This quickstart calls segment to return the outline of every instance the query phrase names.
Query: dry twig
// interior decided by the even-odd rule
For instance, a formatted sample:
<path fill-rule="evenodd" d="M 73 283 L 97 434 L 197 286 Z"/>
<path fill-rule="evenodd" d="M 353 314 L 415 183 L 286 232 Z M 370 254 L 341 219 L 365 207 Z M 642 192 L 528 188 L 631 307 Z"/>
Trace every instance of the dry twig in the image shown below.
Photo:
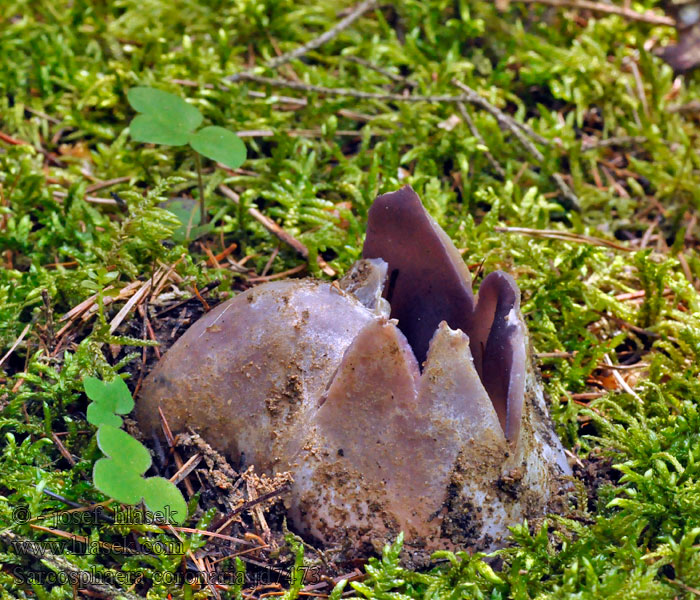
<path fill-rule="evenodd" d="M 129 176 L 123 176 L 108 180 L 100 181 L 94 183 L 86 188 L 86 193 L 92 193 L 99 190 L 116 185 L 123 183 L 129 182 L 132 178 Z"/>
<path fill-rule="evenodd" d="M 372 100 L 406 102 L 451 103 L 462 103 L 467 102 L 481 107 L 494 116 L 501 125 L 513 133 L 526 150 L 540 163 L 544 160 L 544 156 L 526 136 L 526 134 L 540 143 L 551 143 L 526 125 L 516 121 L 495 107 L 473 90 L 461 82 L 453 79 L 453 83 L 466 93 L 459 95 L 436 95 L 430 96 L 367 92 L 342 88 L 332 88 L 299 82 L 263 77 L 244 72 L 240 74 L 240 78 L 274 87 L 284 87 L 312 93 L 319 93 L 328 95 L 343 96 Z M 564 197 L 574 210 L 580 210 L 578 198 L 559 173 L 553 173 L 552 177 Z"/>
<path fill-rule="evenodd" d="M 304 271 L 308 265 L 302 264 L 297 266 L 279 273 L 275 273 L 271 275 L 260 276 L 256 277 L 250 277 L 248 280 L 249 283 L 261 283 L 271 281 L 278 279 L 285 278 Z"/>
<path fill-rule="evenodd" d="M 195 454 L 186 461 L 170 479 L 171 482 L 176 485 L 180 483 L 186 477 L 198 466 L 202 459 L 202 456 L 199 454 Z"/>
<path fill-rule="evenodd" d="M 643 144 L 647 141 L 648 138 L 644 136 L 614 136 L 610 138 L 598 140 L 594 138 L 587 138 L 583 140 L 581 148 L 582 152 L 586 152 L 613 146 L 631 146 Z"/>
<path fill-rule="evenodd" d="M 317 93 L 327 95 L 351 97 L 361 99 L 395 102 L 413 102 L 442 103 L 473 102 L 473 98 L 465 94 L 459 95 L 418 95 L 414 94 L 406 95 L 394 93 L 380 93 L 342 88 L 333 88 L 282 79 L 275 79 L 242 72 L 240 78 L 274 88 L 283 88 L 294 89 L 309 93 Z"/>
<path fill-rule="evenodd" d="M 184 463 L 177 450 L 174 437 L 162 409 L 158 406 L 158 410 L 161 423 L 161 428 L 172 452 L 178 472 L 183 469 Z M 188 475 L 185 474 L 184 481 L 188 494 L 188 498 L 191 498 L 194 494 L 194 489 Z"/>
<path fill-rule="evenodd" d="M 15 341 L 12 346 L 2 358 L 0 358 L 0 367 L 5 362 L 8 357 L 12 354 L 17 347 L 22 341 L 28 332 L 31 326 L 31 323 L 28 323 L 23 330 L 19 336 Z"/>
<path fill-rule="evenodd" d="M 86 194 L 83 199 L 87 202 L 95 204 L 109 205 L 118 206 L 118 202 L 113 199 L 109 198 L 104 198 L 88 195 Z M 57 202 L 61 202 L 69 195 L 65 192 L 54 191 L 53 194 L 54 198 Z"/>
<path fill-rule="evenodd" d="M 280 487 L 269 492 L 255 497 L 241 505 L 227 514 L 225 516 L 222 524 L 216 523 L 216 534 L 223 530 L 231 524 L 235 518 L 239 514 L 287 492 L 290 488 L 289 484 L 285 483 Z"/>
<path fill-rule="evenodd" d="M 518 0 L 525 4 L 540 4 L 558 7 L 564 7 L 590 11 L 605 14 L 609 14 L 621 16 L 629 20 L 638 21 L 656 25 L 676 26 L 675 20 L 671 17 L 658 15 L 650 11 L 641 13 L 630 8 L 618 6 L 613 4 L 583 0 Z"/>
<path fill-rule="evenodd" d="M 493 230 L 506 233 L 517 233 L 537 237 L 561 240 L 571 242 L 592 244 L 593 245 L 607 247 L 627 252 L 633 252 L 634 249 L 616 243 L 605 239 L 581 234 L 572 233 L 567 231 L 551 230 L 545 230 L 517 227 L 506 227 L 496 226 Z"/>
<path fill-rule="evenodd" d="M 612 367 L 611 371 L 616 381 L 621 388 L 638 402 L 643 405 L 642 399 L 639 396 L 616 369 L 614 369 L 614 365 L 607 353 L 603 356 L 606 367 Z"/>
<path fill-rule="evenodd" d="M 453 78 L 450 82 L 461 90 L 466 96 L 468 102 L 480 107 L 488 112 L 498 121 L 501 126 L 513 132 L 522 144 L 535 156 L 538 152 L 529 139 L 521 137 L 523 133 L 542 145 L 550 145 L 551 141 L 537 134 L 532 128 L 525 124 L 519 122 L 514 119 L 489 102 L 473 89 L 457 79 Z"/>
<path fill-rule="evenodd" d="M 295 129 L 284 131 L 285 135 L 292 137 L 324 137 L 324 132 L 319 128 L 315 129 Z M 242 138 L 249 137 L 273 137 L 280 133 L 270 129 L 261 129 L 259 130 L 244 130 L 236 132 L 238 136 Z M 362 133 L 360 130 L 335 130 L 333 135 L 341 137 L 361 137 Z M 390 131 L 381 131 L 375 130 L 370 133 L 374 137 L 381 135 L 388 135 Z"/>
<path fill-rule="evenodd" d="M 457 105 L 458 110 L 470 129 L 470 130 L 479 143 L 485 147 L 488 148 L 484 139 L 473 120 L 468 112 L 464 103 L 460 102 Z M 501 178 L 505 178 L 505 171 L 497 161 L 488 149 L 484 152 L 486 157 L 494 169 Z"/>
<path fill-rule="evenodd" d="M 415 82 L 410 80 L 405 77 L 395 74 L 367 60 L 351 55 L 341 57 L 346 60 L 358 64 L 381 74 L 397 84 L 404 85 L 413 88 L 419 85 Z"/>
<path fill-rule="evenodd" d="M 296 49 L 270 60 L 264 67 L 274 69 L 304 55 L 308 52 L 321 46 L 335 37 L 341 32 L 350 26 L 366 12 L 375 8 L 378 4 L 378 0 L 365 0 L 351 10 L 351 12 L 334 26 L 322 34 Z M 245 71 L 226 78 L 232 83 L 245 78 L 251 71 Z"/>
<path fill-rule="evenodd" d="M 309 256 L 308 248 L 301 242 L 295 238 L 276 223 L 254 207 L 250 207 L 247 212 L 259 222 L 271 233 L 286 244 L 292 248 L 306 260 Z M 226 185 L 221 184 L 217 187 L 221 193 L 237 204 L 239 203 L 239 196 Z M 330 267 L 320 256 L 317 256 L 317 261 L 323 272 L 330 276 L 336 275 L 335 270 Z"/>
<path fill-rule="evenodd" d="M 490 103 L 467 85 L 453 78 L 452 83 L 466 94 L 469 102 L 481 107 L 492 115 L 500 125 L 512 133 L 525 149 L 539 163 L 544 162 L 544 155 L 535 146 L 527 136 L 541 143 L 550 143 L 546 139 L 541 137 L 528 126 L 517 121 Z M 574 210 L 580 211 L 580 204 L 576 195 L 566 183 L 560 173 L 553 173 L 552 178 L 562 194 Z"/>

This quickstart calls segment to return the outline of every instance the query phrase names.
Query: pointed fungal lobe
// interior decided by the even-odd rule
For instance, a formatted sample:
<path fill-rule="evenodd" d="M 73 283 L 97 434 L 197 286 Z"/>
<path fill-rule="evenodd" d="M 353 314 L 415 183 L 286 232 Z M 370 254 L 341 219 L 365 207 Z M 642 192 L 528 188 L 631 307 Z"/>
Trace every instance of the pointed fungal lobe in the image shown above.
<path fill-rule="evenodd" d="M 408 185 L 397 191 L 381 195 L 376 199 L 369 212 L 366 238 L 363 249 L 363 258 L 381 258 L 388 263 L 388 278 L 384 295 L 391 306 L 391 317 L 399 320 L 399 327 L 408 340 L 420 365 L 425 360 L 430 341 L 442 320 L 446 321 L 451 328 L 467 332 L 470 327 L 474 303 L 469 272 L 451 240 L 426 211 L 416 193 Z"/>
<path fill-rule="evenodd" d="M 522 413 L 526 364 L 526 337 L 525 328 L 520 315 L 520 294 L 517 285 L 511 276 L 501 271 L 494 271 L 485 278 L 480 286 L 472 333 L 472 350 L 477 371 L 480 373 L 483 384 L 493 404 L 506 437 L 511 441 L 517 440 Z"/>

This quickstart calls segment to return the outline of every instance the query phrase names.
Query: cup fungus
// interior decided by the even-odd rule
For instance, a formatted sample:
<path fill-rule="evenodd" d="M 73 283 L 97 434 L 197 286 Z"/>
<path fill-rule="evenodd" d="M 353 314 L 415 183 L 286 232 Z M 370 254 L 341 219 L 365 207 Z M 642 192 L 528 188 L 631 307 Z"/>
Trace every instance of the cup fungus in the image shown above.
<path fill-rule="evenodd" d="M 410 186 L 378 197 L 370 210 L 363 257 L 337 285 L 312 279 L 275 281 L 255 287 L 222 304 L 193 324 L 165 355 L 146 380 L 136 411 L 144 431 L 158 431 L 160 405 L 173 431 L 193 427 L 215 447 L 268 473 L 290 472 L 294 479 L 286 504 L 289 518 L 298 531 L 330 546 L 350 543 L 360 551 L 378 547 L 403 530 L 407 549 L 422 552 L 451 547 L 491 550 L 504 543 L 510 525 L 545 514 L 560 491 L 565 477 L 571 474 L 561 443 L 554 432 L 532 361 L 517 285 L 511 276 L 497 270 L 485 277 L 475 300 L 469 272 L 451 240 L 429 215 Z"/>

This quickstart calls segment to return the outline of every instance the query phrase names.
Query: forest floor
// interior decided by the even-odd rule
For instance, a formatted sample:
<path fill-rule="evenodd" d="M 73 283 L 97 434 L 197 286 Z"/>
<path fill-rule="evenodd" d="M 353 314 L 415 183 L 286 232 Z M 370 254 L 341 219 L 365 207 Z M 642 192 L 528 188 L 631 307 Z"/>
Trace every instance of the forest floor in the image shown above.
<path fill-rule="evenodd" d="M 691 598 L 700 596 L 700 152 L 700 79 L 697 73 L 676 74 L 658 53 L 677 38 L 672 16 L 655 0 L 605 2 L 413 0 L 398 3 L 264 0 L 3 0 L 0 15 L 0 598 L 233 598 L 296 597 L 436 598 Z M 102 455 L 88 417 L 83 377 L 124 378 L 133 393 L 170 341 L 209 307 L 257 283 L 288 276 L 334 277 L 345 272 L 360 253 L 368 209 L 375 197 L 408 183 L 432 214 L 452 237 L 476 279 L 498 268 L 515 276 L 556 428 L 575 467 L 577 492 L 567 513 L 513 526 L 510 545 L 493 555 L 442 552 L 427 568 L 412 570 L 400 561 L 400 539 L 377 558 L 339 563 L 286 530 L 281 502 L 286 483 L 240 472 L 194 435 L 164 449 L 143 438 L 155 458 L 152 474 L 187 474 L 179 484 L 191 514 L 182 528 L 114 522 L 122 509 L 92 485 L 93 466 Z M 204 123 L 235 130 L 247 147 L 247 160 L 237 169 L 204 159 L 202 184 L 211 225 L 204 230 L 182 212 L 199 196 L 195 154 L 190 148 L 137 143 L 128 134 L 133 112 L 126 94 L 134 86 L 153 86 L 184 98 L 204 115 Z M 154 543 L 180 545 L 174 553 L 154 549 Z M 127 431 L 138 437 L 138 427 L 126 417 Z"/>

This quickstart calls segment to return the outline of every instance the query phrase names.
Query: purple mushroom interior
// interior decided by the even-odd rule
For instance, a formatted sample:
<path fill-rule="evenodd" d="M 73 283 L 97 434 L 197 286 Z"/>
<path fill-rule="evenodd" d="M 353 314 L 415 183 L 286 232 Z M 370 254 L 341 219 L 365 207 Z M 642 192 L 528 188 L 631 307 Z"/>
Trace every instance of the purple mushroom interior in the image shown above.
<path fill-rule="evenodd" d="M 398 319 L 398 327 L 406 337 L 419 363 L 425 361 L 430 341 L 441 321 L 445 321 L 453 329 L 460 329 L 469 336 L 471 351 L 477 372 L 492 402 L 506 437 L 513 441 L 518 435 L 524 391 L 525 357 L 525 337 L 519 319 L 512 317 L 519 309 L 519 291 L 512 277 L 502 272 L 493 272 L 482 281 L 477 303 L 472 292 L 470 275 L 460 255 L 449 238 L 424 209 L 418 195 L 407 186 L 397 191 L 379 196 L 370 209 L 363 258 L 381 258 L 388 263 L 387 280 L 383 294 L 391 306 L 391 317 Z"/>

